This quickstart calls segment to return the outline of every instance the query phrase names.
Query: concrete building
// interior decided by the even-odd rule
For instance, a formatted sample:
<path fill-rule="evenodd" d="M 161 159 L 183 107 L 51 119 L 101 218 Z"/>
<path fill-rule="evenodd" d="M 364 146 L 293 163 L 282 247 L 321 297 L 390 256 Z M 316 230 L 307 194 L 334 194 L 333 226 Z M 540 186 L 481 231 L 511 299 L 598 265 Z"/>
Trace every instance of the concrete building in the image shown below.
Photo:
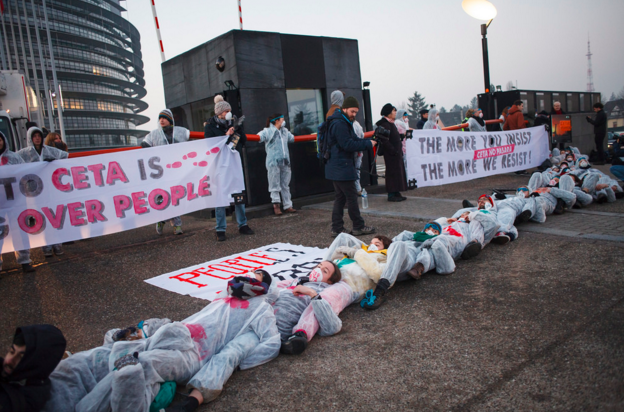
<path fill-rule="evenodd" d="M 330 105 L 330 93 L 338 88 L 347 95 L 356 97 L 361 104 L 357 120 L 364 126 L 364 94 L 362 87 L 357 40 L 284 34 L 277 33 L 233 30 L 207 42 L 163 63 L 162 67 L 166 105 L 173 111 L 176 123 L 195 131 L 202 131 L 204 122 L 214 115 L 214 96 L 221 93 L 231 105 L 235 115 L 245 114 L 245 133 L 256 134 L 265 127 L 267 118 L 279 113 L 287 118 L 289 130 L 296 135 L 315 133 L 319 124 L 323 122 Z M 316 146 L 314 142 L 290 144 L 292 171 L 291 192 L 294 198 L 333 191 L 333 187 L 324 177 L 324 169 L 316 156 Z M 270 202 L 266 173 L 264 144 L 249 142 L 243 155 L 248 201 L 252 205 Z M 369 176 L 363 172 L 363 182 L 369 184 Z"/>
<path fill-rule="evenodd" d="M 146 94 L 139 32 L 135 27 L 121 16 L 121 12 L 126 10 L 120 5 L 120 0 L 45 0 L 49 24 L 46 28 L 44 17 L 43 0 L 4 0 L 4 13 L 2 20 L 3 69 L 21 71 L 40 97 L 39 105 L 45 108 L 45 118 L 38 120 L 38 125 L 59 131 L 59 122 L 56 111 L 51 116 L 50 105 L 56 108 L 57 102 L 51 103 L 50 92 L 54 89 L 50 50 L 48 46 L 47 27 L 50 32 L 57 77 L 62 91 L 65 138 L 71 151 L 134 145 L 147 131 L 138 130 L 137 126 L 148 122 L 149 118 L 139 114 L 149 106 L 142 99 Z"/>

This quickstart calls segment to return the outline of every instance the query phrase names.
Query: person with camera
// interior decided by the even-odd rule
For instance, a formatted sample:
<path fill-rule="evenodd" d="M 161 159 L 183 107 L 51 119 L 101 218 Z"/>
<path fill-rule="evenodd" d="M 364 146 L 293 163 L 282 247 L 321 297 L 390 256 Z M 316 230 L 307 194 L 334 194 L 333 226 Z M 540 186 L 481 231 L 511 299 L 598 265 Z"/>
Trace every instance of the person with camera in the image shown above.
<path fill-rule="evenodd" d="M 230 104 L 224 100 L 221 95 L 217 95 L 214 100 L 215 104 L 214 109 L 215 115 L 205 124 L 204 134 L 205 138 L 218 137 L 226 135 L 229 136 L 228 145 L 240 152 L 246 143 L 247 138 L 242 125 L 242 121 L 232 114 Z M 216 223 L 216 236 L 218 241 L 226 241 L 226 207 L 218 207 L 215 209 Z M 245 212 L 245 204 L 236 202 L 235 207 L 236 218 L 239 226 L 239 233 L 246 235 L 253 235 L 254 231 L 247 225 L 247 220 Z"/>
<path fill-rule="evenodd" d="M 388 194 L 388 201 L 393 202 L 399 202 L 408 199 L 399 192 L 407 190 L 407 182 L 400 134 L 395 124 L 397 109 L 388 102 L 381 110 L 381 114 L 382 118 L 376 123 L 375 136 L 379 141 L 380 145 L 378 155 L 383 155 L 385 160 L 386 170 L 385 178 L 386 182 L 386 190 Z"/>
<path fill-rule="evenodd" d="M 334 238 L 341 233 L 349 233 L 344 227 L 343 210 L 346 203 L 353 228 L 352 234 L 356 236 L 375 233 L 375 228 L 366 226 L 364 220 L 361 216 L 358 204 L 356 185 L 357 176 L 356 165 L 356 153 L 369 149 L 377 144 L 371 140 L 358 138 L 354 129 L 353 123 L 359 110 L 359 103 L 355 97 L 349 96 L 344 100 L 341 110 L 336 110 L 328 119 L 327 131 L 328 157 L 326 157 L 325 170 L 326 179 L 332 181 L 335 191 L 335 197 L 332 214 L 332 230 L 331 234 Z"/>

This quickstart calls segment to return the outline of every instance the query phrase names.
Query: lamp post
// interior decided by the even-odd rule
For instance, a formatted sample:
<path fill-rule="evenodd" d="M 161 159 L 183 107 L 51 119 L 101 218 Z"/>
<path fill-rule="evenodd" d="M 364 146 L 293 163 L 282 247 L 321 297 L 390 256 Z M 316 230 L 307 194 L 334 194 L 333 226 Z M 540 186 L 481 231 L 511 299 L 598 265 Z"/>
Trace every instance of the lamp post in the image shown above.
<path fill-rule="evenodd" d="M 484 78 L 484 89 L 487 101 L 487 117 L 493 117 L 490 109 L 490 95 L 493 91 L 489 89 L 491 84 L 490 80 L 489 63 L 487 36 L 487 29 L 497 14 L 497 10 L 493 4 L 486 0 L 462 0 L 462 9 L 469 15 L 474 18 L 487 21 L 486 25 L 481 23 L 482 45 L 483 64 Z"/>

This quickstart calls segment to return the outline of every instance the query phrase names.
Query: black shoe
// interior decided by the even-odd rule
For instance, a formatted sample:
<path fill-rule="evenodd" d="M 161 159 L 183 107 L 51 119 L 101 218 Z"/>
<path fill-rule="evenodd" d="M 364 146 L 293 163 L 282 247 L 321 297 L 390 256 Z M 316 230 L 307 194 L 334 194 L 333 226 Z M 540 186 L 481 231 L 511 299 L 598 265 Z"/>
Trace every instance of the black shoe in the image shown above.
<path fill-rule="evenodd" d="M 470 208 L 475 207 L 471 202 L 465 199 L 462 202 L 462 207 L 465 208 Z"/>
<path fill-rule="evenodd" d="M 292 335 L 285 340 L 281 342 L 280 352 L 284 354 L 294 355 L 298 355 L 302 353 L 307 347 L 308 342 L 307 335 L 305 331 L 297 331 Z"/>
<path fill-rule="evenodd" d="M 248 225 L 244 225 L 239 228 L 239 232 L 240 234 L 249 235 L 254 235 L 255 233 Z"/>
<path fill-rule="evenodd" d="M 603 193 L 600 193 L 597 198 L 596 203 L 601 204 L 606 203 L 608 199 L 607 200 L 607 196 Z"/>
<path fill-rule="evenodd" d="M 184 401 L 175 405 L 171 405 L 163 410 L 166 412 L 184 412 L 195 411 L 199 406 L 198 400 L 194 397 L 188 396 Z"/>
<path fill-rule="evenodd" d="M 365 235 L 372 234 L 376 232 L 376 228 L 374 227 L 370 227 L 366 226 L 360 229 L 355 229 L 352 231 L 352 235 L 355 236 L 360 236 Z"/>
<path fill-rule="evenodd" d="M 30 264 L 26 263 L 28 264 L 22 264 L 22 269 L 24 273 L 33 272 L 35 272 L 35 268 Z"/>
<path fill-rule="evenodd" d="M 332 237 L 336 237 L 341 233 L 353 234 L 352 233 L 352 232 L 347 230 L 344 228 L 343 228 L 338 231 L 333 231 L 332 229 L 331 236 Z"/>
<path fill-rule="evenodd" d="M 574 209 L 582 209 L 582 205 L 578 202 L 574 202 L 576 203 L 571 207 Z"/>
<path fill-rule="evenodd" d="M 217 231 L 216 234 L 217 240 L 220 241 L 226 241 L 226 232 Z"/>
<path fill-rule="evenodd" d="M 624 198 L 624 192 L 615 192 L 615 195 L 616 199 L 620 199 Z"/>
<path fill-rule="evenodd" d="M 514 222 L 515 227 L 516 226 L 519 224 L 524 223 L 529 221 L 532 215 L 531 211 L 527 210 L 524 210 L 521 214 L 517 216 Z"/>
<path fill-rule="evenodd" d="M 390 286 L 389 281 L 385 278 L 380 280 L 376 287 L 374 293 L 372 289 L 367 291 L 365 296 L 360 304 L 362 308 L 369 310 L 374 310 L 378 309 L 385 300 L 385 295 Z"/>
<path fill-rule="evenodd" d="M 563 200 L 558 198 L 557 199 L 557 204 L 553 212 L 553 214 L 558 215 L 560 215 L 564 213 L 564 208 L 565 204 Z"/>
<path fill-rule="evenodd" d="M 464 250 L 461 255 L 461 259 L 467 260 L 476 256 L 481 252 L 481 245 L 476 241 L 471 241 L 471 242 L 467 244 Z"/>
<path fill-rule="evenodd" d="M 417 280 L 421 278 L 421 277 L 424 272 L 424 267 L 422 263 L 418 262 L 407 272 L 411 277 Z"/>
<path fill-rule="evenodd" d="M 407 200 L 407 197 L 401 196 L 399 197 L 400 201 L 404 201 Z"/>
<path fill-rule="evenodd" d="M 396 196 L 394 197 L 389 197 L 388 200 L 390 202 L 402 202 L 400 201 L 405 200 L 401 197 L 396 197 Z"/>

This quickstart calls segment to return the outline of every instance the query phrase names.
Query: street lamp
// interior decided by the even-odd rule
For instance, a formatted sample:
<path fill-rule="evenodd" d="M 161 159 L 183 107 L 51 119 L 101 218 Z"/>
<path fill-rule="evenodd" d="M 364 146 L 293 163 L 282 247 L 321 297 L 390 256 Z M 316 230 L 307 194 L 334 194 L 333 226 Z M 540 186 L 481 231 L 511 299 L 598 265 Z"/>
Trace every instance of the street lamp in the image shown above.
<path fill-rule="evenodd" d="M 493 19 L 497 14 L 497 10 L 493 4 L 486 0 L 462 0 L 462 7 L 467 14 L 479 20 L 483 20 L 487 21 L 487 24 L 481 24 L 482 44 L 483 59 L 485 92 L 490 94 L 490 82 L 487 36 L 487 30 Z"/>

